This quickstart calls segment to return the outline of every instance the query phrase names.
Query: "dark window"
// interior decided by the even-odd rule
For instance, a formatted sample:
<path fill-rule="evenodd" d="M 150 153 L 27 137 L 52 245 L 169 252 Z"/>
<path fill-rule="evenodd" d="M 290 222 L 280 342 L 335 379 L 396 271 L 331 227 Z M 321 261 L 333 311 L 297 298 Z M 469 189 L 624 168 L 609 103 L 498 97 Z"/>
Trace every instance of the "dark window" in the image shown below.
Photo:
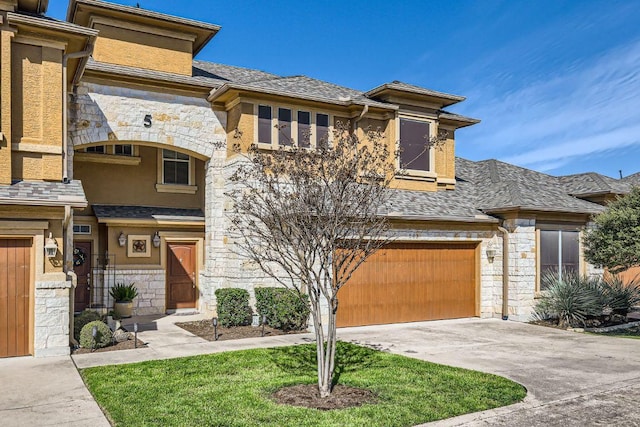
<path fill-rule="evenodd" d="M 85 152 L 92 153 L 97 153 L 104 154 L 105 152 L 105 146 L 93 146 L 91 147 L 87 147 L 85 150 Z"/>
<path fill-rule="evenodd" d="M 272 143 L 272 112 L 270 106 L 259 105 L 258 110 L 258 142 L 270 144 Z"/>
<path fill-rule="evenodd" d="M 188 155 L 169 150 L 163 150 L 163 184 L 170 184 L 189 185 L 189 165 L 190 163 Z"/>
<path fill-rule="evenodd" d="M 114 154 L 118 155 L 129 156 L 133 156 L 133 146 L 130 144 L 118 144 L 114 145 Z"/>
<path fill-rule="evenodd" d="M 329 134 L 329 116 L 325 114 L 316 114 L 316 144 L 320 145 L 328 142 Z"/>
<path fill-rule="evenodd" d="M 568 272 L 579 273 L 579 231 L 540 230 L 540 269 L 541 277 L 551 274 L 556 275 L 560 278 Z M 541 290 L 545 289 L 547 283 L 541 282 Z"/>
<path fill-rule="evenodd" d="M 429 146 L 429 123 L 427 122 L 404 119 L 400 118 L 400 167 L 404 169 L 426 171 L 430 171 Z"/>
<path fill-rule="evenodd" d="M 303 111 L 298 111 L 298 147 L 310 147 L 311 125 L 311 113 Z"/>
<path fill-rule="evenodd" d="M 292 115 L 290 109 L 282 108 L 278 108 L 278 144 L 287 146 L 291 145 L 291 127 Z"/>

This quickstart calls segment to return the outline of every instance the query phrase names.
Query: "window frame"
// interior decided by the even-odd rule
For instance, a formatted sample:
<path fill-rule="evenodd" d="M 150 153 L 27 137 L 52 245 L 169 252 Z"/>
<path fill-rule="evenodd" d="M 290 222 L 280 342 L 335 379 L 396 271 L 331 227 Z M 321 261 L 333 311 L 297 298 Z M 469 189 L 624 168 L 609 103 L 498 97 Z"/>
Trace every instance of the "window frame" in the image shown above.
<path fill-rule="evenodd" d="M 195 170 L 194 157 L 190 155 L 177 150 L 162 147 L 157 149 L 157 176 L 156 191 L 163 193 L 174 193 L 195 194 L 199 188 L 195 184 Z M 174 160 L 185 163 L 188 163 L 188 184 L 164 183 L 164 174 L 165 160 L 169 161 Z M 163 154 L 164 150 L 181 154 L 188 156 L 188 160 L 172 159 L 165 159 Z"/>
<path fill-rule="evenodd" d="M 577 225 L 553 225 L 541 224 L 536 227 L 536 279 L 535 290 L 536 294 L 543 293 L 545 290 L 541 288 L 541 277 L 542 273 L 541 264 L 542 257 L 541 236 L 541 231 L 552 231 L 559 232 L 558 245 L 559 252 L 558 255 L 558 265 L 561 269 L 562 263 L 562 232 L 577 232 L 578 238 L 578 252 L 577 256 L 578 262 L 577 271 L 580 275 L 584 274 L 585 264 L 583 257 L 583 234 L 582 227 Z"/>
<path fill-rule="evenodd" d="M 412 179 L 427 180 L 431 181 L 437 179 L 437 174 L 435 171 L 435 150 L 433 146 L 428 149 L 429 166 L 428 170 L 415 169 L 409 168 L 402 168 L 400 156 L 397 156 L 396 163 L 396 177 L 403 179 Z M 416 122 L 423 122 L 429 124 L 429 139 L 438 132 L 436 121 L 434 118 L 404 113 L 396 115 L 396 149 L 400 150 L 402 146 L 401 131 L 401 120 L 408 120 Z"/>
<path fill-rule="evenodd" d="M 334 129 L 333 122 L 334 115 L 325 111 L 312 108 L 295 106 L 290 104 L 280 103 L 267 103 L 259 102 L 254 104 L 254 143 L 261 149 L 268 149 L 272 150 L 282 148 L 286 149 L 291 148 L 292 144 L 280 144 L 279 119 L 279 109 L 286 109 L 291 111 L 291 120 L 290 124 L 291 140 L 295 142 L 299 148 L 315 149 L 318 143 L 317 120 L 317 114 L 327 116 L 328 122 L 327 132 L 329 143 Z M 270 107 L 271 111 L 271 142 L 267 143 L 259 140 L 259 107 Z M 310 123 L 309 127 L 310 131 L 309 146 L 301 146 L 298 138 L 299 134 L 298 117 L 298 112 L 308 113 L 310 116 Z"/>

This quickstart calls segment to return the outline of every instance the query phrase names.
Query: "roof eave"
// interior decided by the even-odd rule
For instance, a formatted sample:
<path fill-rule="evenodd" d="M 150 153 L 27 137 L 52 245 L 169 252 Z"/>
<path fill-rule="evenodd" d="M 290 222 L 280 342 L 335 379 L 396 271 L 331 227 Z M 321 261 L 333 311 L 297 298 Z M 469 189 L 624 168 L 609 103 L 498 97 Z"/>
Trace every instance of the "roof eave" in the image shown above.
<path fill-rule="evenodd" d="M 402 93 L 421 96 L 426 96 L 436 98 L 441 101 L 443 108 L 463 101 L 467 98 L 466 97 L 430 90 L 425 90 L 424 92 L 418 91 L 414 91 L 403 88 L 401 88 L 389 83 L 385 83 L 363 94 L 368 98 L 372 98 L 380 95 L 386 92 L 393 93 Z"/>
<path fill-rule="evenodd" d="M 378 108 L 392 110 L 396 111 L 399 107 L 393 104 L 384 104 L 376 102 L 368 103 L 364 101 L 350 99 L 343 101 L 322 97 L 312 96 L 296 93 L 279 91 L 274 89 L 258 88 L 250 85 L 235 83 L 226 83 L 218 88 L 212 89 L 207 99 L 210 102 L 214 102 L 228 92 L 232 90 L 250 92 L 278 96 L 288 98 L 292 98 L 315 102 L 342 106 L 347 107 L 351 105 L 367 105 Z"/>

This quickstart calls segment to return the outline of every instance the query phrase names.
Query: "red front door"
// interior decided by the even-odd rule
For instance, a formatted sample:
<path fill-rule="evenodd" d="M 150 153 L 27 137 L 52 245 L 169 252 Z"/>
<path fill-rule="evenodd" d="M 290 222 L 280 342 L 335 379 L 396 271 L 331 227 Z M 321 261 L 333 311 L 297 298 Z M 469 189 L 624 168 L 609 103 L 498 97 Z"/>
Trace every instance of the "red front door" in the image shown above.
<path fill-rule="evenodd" d="M 196 304 L 196 243 L 167 243 L 167 309 L 191 308 L 195 308 Z"/>
<path fill-rule="evenodd" d="M 75 312 L 79 312 L 87 308 L 90 302 L 90 285 L 91 263 L 91 242 L 74 242 L 74 250 L 73 255 L 74 271 L 77 276 L 77 286 L 75 290 L 74 309 Z"/>

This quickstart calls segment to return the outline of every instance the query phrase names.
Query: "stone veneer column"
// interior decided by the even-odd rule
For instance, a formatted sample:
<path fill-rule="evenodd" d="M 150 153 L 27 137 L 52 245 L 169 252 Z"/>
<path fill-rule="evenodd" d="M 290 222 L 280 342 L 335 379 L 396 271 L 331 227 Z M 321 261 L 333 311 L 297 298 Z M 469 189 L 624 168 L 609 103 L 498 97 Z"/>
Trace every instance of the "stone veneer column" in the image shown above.
<path fill-rule="evenodd" d="M 535 219 L 519 219 L 505 220 L 504 227 L 510 231 L 509 236 L 509 316 L 510 320 L 525 321 L 530 320 L 535 295 L 537 271 L 536 255 L 537 257 Z"/>
<path fill-rule="evenodd" d="M 70 297 L 71 281 L 37 281 L 35 285 L 35 319 L 34 356 L 39 357 L 70 355 L 69 341 L 70 305 Z"/>

